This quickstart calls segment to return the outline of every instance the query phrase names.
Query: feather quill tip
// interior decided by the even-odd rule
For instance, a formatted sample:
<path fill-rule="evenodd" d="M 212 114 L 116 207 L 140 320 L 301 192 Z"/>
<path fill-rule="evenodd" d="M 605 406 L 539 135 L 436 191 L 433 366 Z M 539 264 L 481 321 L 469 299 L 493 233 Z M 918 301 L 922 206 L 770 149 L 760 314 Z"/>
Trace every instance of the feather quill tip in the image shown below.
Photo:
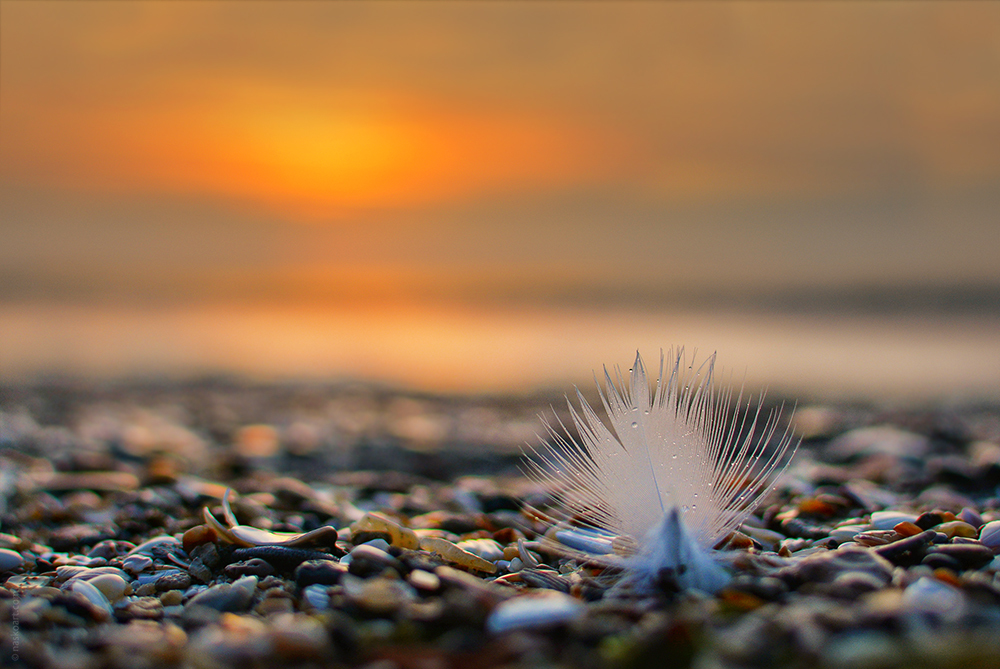
<path fill-rule="evenodd" d="M 625 572 L 624 583 L 647 589 L 698 589 L 712 594 L 723 588 L 731 576 L 713 556 L 712 547 L 736 528 L 759 505 L 788 464 L 797 447 L 790 425 L 780 432 L 781 409 L 764 414 L 762 396 L 755 400 L 714 386 L 715 354 L 696 366 L 680 348 L 660 357 L 660 372 L 651 395 L 643 360 L 638 353 L 627 384 L 617 368 L 614 379 L 605 367 L 605 388 L 597 387 L 607 416 L 607 426 L 578 391 L 579 407 L 568 401 L 569 410 L 577 436 L 573 436 L 562 422 L 546 426 L 551 439 L 527 459 L 529 475 L 552 486 L 558 504 L 593 528 L 609 534 L 628 536 L 638 541 L 639 549 L 620 563 Z"/>

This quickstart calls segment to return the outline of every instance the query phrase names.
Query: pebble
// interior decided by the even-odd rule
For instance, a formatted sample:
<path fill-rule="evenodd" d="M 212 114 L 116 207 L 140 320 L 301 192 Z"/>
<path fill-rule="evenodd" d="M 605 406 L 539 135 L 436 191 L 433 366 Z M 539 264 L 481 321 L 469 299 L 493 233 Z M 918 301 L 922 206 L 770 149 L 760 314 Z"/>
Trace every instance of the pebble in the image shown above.
<path fill-rule="evenodd" d="M 218 584 L 213 586 L 193 597 L 185 605 L 186 609 L 197 607 L 205 607 L 224 612 L 241 612 L 248 609 L 259 581 L 256 576 L 243 576 L 231 584 Z"/>
<path fill-rule="evenodd" d="M 970 524 L 960 520 L 955 520 L 940 524 L 934 527 L 935 531 L 945 534 L 948 538 L 958 537 L 975 538 L 979 534 L 976 528 Z"/>
<path fill-rule="evenodd" d="M 915 524 L 918 518 L 917 515 L 907 513 L 892 511 L 878 511 L 871 514 L 870 528 L 877 530 L 888 530 L 892 529 L 898 524 L 906 522 Z"/>
<path fill-rule="evenodd" d="M 131 554 L 122 561 L 122 569 L 134 576 L 144 571 L 153 565 L 153 559 L 145 555 L 135 554 Z"/>
<path fill-rule="evenodd" d="M 877 579 L 884 585 L 892 579 L 893 565 L 873 550 L 847 544 L 835 550 L 818 552 L 805 557 L 796 563 L 779 571 L 777 575 L 785 581 L 796 584 L 813 582 L 828 583 L 847 572 L 867 574 Z"/>
<path fill-rule="evenodd" d="M 962 591 L 937 579 L 922 576 L 904 590 L 902 600 L 907 607 L 921 612 L 929 613 L 955 620 L 965 612 L 966 604 Z"/>
<path fill-rule="evenodd" d="M 88 581 L 74 579 L 67 583 L 65 587 L 71 591 L 83 595 L 90 604 L 103 613 L 98 619 L 106 620 L 112 618 L 114 614 L 111 604 L 107 597 L 96 587 Z"/>
<path fill-rule="evenodd" d="M 992 562 L 994 557 L 993 552 L 989 547 L 976 543 L 965 543 L 961 544 L 953 543 L 949 544 L 932 545 L 928 548 L 927 555 L 944 555 L 953 558 L 964 568 L 978 569 Z"/>
<path fill-rule="evenodd" d="M 377 615 L 387 615 L 396 611 L 406 603 L 415 600 L 417 596 L 412 586 L 399 579 L 379 577 L 363 579 L 350 575 L 345 575 L 342 581 L 345 596 L 354 604 L 364 611 Z"/>
<path fill-rule="evenodd" d="M 224 569 L 224 573 L 231 578 L 237 578 L 241 576 L 251 575 L 261 577 L 272 574 L 276 571 L 273 566 L 265 560 L 258 558 L 252 558 L 252 559 L 238 562 L 227 565 Z"/>
<path fill-rule="evenodd" d="M 359 576 L 368 576 L 378 574 L 387 569 L 392 569 L 398 572 L 403 572 L 402 563 L 385 551 L 368 544 L 363 544 L 354 548 L 348 555 L 348 571 L 352 574 Z"/>
<path fill-rule="evenodd" d="M 329 607 L 330 599 L 329 590 L 327 586 L 319 584 L 314 584 L 303 587 L 302 594 L 303 599 L 308 603 L 311 608 L 318 610 L 324 610 Z"/>
<path fill-rule="evenodd" d="M 539 593 L 519 596 L 501 603 L 490 614 L 486 622 L 486 628 L 489 633 L 497 635 L 521 629 L 542 629 L 568 623 L 583 615 L 585 607 L 580 600 L 555 591 L 546 591 Z"/>
<path fill-rule="evenodd" d="M 543 488 L 515 474 L 517 448 L 537 425 L 534 410 L 523 422 L 529 433 L 512 441 L 510 455 L 485 454 L 478 436 L 448 452 L 435 450 L 472 433 L 456 424 L 416 450 L 378 420 L 381 411 L 399 398 L 380 391 L 339 409 L 332 394 L 298 388 L 235 400 L 210 384 L 175 402 L 158 386 L 155 413 L 199 443 L 197 456 L 158 454 L 179 439 L 116 437 L 131 457 L 120 459 L 101 429 L 81 435 L 50 417 L 11 432 L 10 408 L 0 400 L 0 522 L 0 621 L 9 620 L 16 600 L 21 648 L 27 666 L 102 667 L 366 666 L 372 669 L 413 666 L 641 666 L 665 657 L 700 666 L 781 666 L 803 658 L 825 668 L 864 666 L 992 666 L 1000 648 L 994 629 L 1000 607 L 999 413 L 921 415 L 873 430 L 865 422 L 897 418 L 897 413 L 859 407 L 838 411 L 838 422 L 804 445 L 785 478 L 719 556 L 734 577 L 719 594 L 628 591 L 616 570 L 571 558 L 573 550 L 614 559 L 634 553 L 636 542 L 562 524 L 551 518 L 551 498 Z M 56 495 L 19 483 L 56 470 L 65 477 L 116 470 L 142 476 L 147 486 L 111 491 L 65 490 Z M 204 524 L 203 507 L 216 508 L 228 486 L 240 493 L 232 505 L 248 535 L 265 542 L 245 548 L 229 544 Z M 54 452 L 38 434 L 55 423 L 72 451 Z M 240 429 L 263 425 L 267 448 L 248 447 Z M 449 478 L 466 451 L 484 474 Z M 460 418 L 447 402 L 434 407 L 439 426 Z M 318 543 L 275 546 L 271 539 L 297 535 Z M 905 441 L 922 442 L 923 457 L 902 451 Z M 90 421 L 86 406 L 67 425 Z M 292 431 L 310 444 L 292 449 Z M 45 406 L 44 394 L 24 406 Z M 229 447 L 243 438 L 243 456 Z"/>
<path fill-rule="evenodd" d="M 504 558 L 503 548 L 499 543 L 492 539 L 473 539 L 458 542 L 456 546 L 461 549 L 479 557 L 487 561 L 493 562 Z"/>
<path fill-rule="evenodd" d="M 338 562 L 326 560 L 312 560 L 303 562 L 295 569 L 294 578 L 296 585 L 303 588 L 314 585 L 330 586 L 339 583 L 348 568 Z"/>
<path fill-rule="evenodd" d="M 192 578 L 188 573 L 177 570 L 165 573 L 157 578 L 154 584 L 156 591 L 161 592 L 171 590 L 186 590 L 192 583 Z"/>
<path fill-rule="evenodd" d="M 4 549 L 0 548 L 0 572 L 6 572 L 20 569 L 24 564 L 24 559 L 18 552 L 8 549 Z"/>
<path fill-rule="evenodd" d="M 976 528 L 983 526 L 984 522 L 982 516 L 975 510 L 965 506 L 958 515 L 958 519 L 966 522 Z"/>

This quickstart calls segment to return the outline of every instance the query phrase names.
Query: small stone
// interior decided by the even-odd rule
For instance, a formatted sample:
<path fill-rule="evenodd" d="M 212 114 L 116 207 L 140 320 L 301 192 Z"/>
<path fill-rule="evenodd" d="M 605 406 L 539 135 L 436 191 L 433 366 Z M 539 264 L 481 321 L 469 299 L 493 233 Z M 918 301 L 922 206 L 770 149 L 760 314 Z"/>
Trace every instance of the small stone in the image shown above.
<path fill-rule="evenodd" d="M 153 561 L 149 556 L 134 554 L 129 556 L 122 561 L 122 566 L 123 570 L 134 576 L 144 571 L 153 565 Z"/>
<path fill-rule="evenodd" d="M 183 593 L 179 590 L 168 590 L 160 595 L 159 600 L 164 607 L 171 606 L 176 606 L 181 604 L 183 600 Z"/>
<path fill-rule="evenodd" d="M 301 563 L 295 570 L 294 577 L 297 586 L 304 588 L 315 584 L 327 586 L 339 583 L 343 575 L 347 571 L 347 567 L 337 562 L 326 560 L 312 560 Z"/>
<path fill-rule="evenodd" d="M 912 609 L 924 612 L 936 614 L 948 619 L 956 619 L 964 613 L 966 606 L 965 598 L 962 591 L 933 578 L 921 577 L 906 588 L 903 594 L 903 603 Z"/>
<path fill-rule="evenodd" d="M 838 436 L 830 442 L 826 450 L 829 455 L 841 459 L 847 459 L 859 456 L 876 455 L 885 455 L 897 458 L 917 458 L 926 455 L 932 445 L 927 437 L 891 426 L 873 426 L 855 429 Z"/>
<path fill-rule="evenodd" d="M 894 526 L 893 529 L 896 533 L 903 537 L 915 536 L 923 531 L 919 526 L 912 522 L 908 521 L 903 521 Z"/>
<path fill-rule="evenodd" d="M 216 531 L 212 528 L 206 525 L 198 525 L 184 532 L 182 539 L 182 544 L 184 551 L 190 554 L 195 547 L 208 543 L 216 541 L 218 537 Z"/>
<path fill-rule="evenodd" d="M 236 434 L 233 445 L 236 452 L 245 457 L 252 458 L 267 458 L 276 454 L 280 445 L 277 432 L 272 426 L 263 424 L 248 425 L 240 429 Z"/>
<path fill-rule="evenodd" d="M 323 660 L 329 656 L 329 640 L 323 625 L 313 617 L 299 613 L 286 612 L 275 615 L 268 630 L 268 634 L 276 656 L 284 662 L 314 662 Z"/>
<path fill-rule="evenodd" d="M 878 511 L 871 514 L 871 528 L 877 530 L 887 530 L 892 529 L 896 525 L 903 522 L 915 523 L 918 518 L 916 515 L 912 514 L 894 511 Z"/>
<path fill-rule="evenodd" d="M 351 574 L 359 576 L 370 576 L 378 574 L 387 569 L 393 569 L 400 573 L 404 570 L 401 562 L 386 552 L 368 544 L 364 544 L 354 548 L 349 555 L 350 560 L 348 570 Z"/>
<path fill-rule="evenodd" d="M 385 615 L 393 613 L 406 603 L 416 599 L 416 593 L 410 585 L 403 581 L 397 579 L 381 578 L 362 579 L 348 575 L 342 582 L 345 594 L 350 601 L 363 610 L 376 615 Z"/>
<path fill-rule="evenodd" d="M 927 547 L 937 539 L 937 533 L 929 529 L 919 534 L 876 548 L 874 552 L 896 564 L 911 564 L 921 560 Z"/>
<path fill-rule="evenodd" d="M 83 595 L 94 607 L 103 613 L 99 616 L 91 616 L 98 620 L 107 620 L 112 618 L 114 614 L 109 600 L 102 592 L 88 581 L 77 579 L 73 579 L 64 587 L 73 592 Z"/>
<path fill-rule="evenodd" d="M 441 580 L 435 573 L 420 569 L 415 569 L 407 576 L 407 580 L 418 590 L 426 592 L 435 592 L 441 588 Z"/>
<path fill-rule="evenodd" d="M 955 537 L 961 537 L 974 538 L 978 536 L 978 530 L 968 523 L 960 520 L 957 520 L 943 523 L 935 527 L 935 531 L 942 533 L 950 538 Z"/>
<path fill-rule="evenodd" d="M 823 551 L 806 556 L 797 563 L 778 571 L 778 576 L 787 582 L 798 583 L 816 582 L 829 583 L 845 572 L 856 572 L 865 573 L 875 577 L 885 584 L 892 579 L 893 566 L 874 551 L 848 544 L 831 551 Z"/>
<path fill-rule="evenodd" d="M 318 610 L 323 610 L 328 609 L 330 598 L 328 587 L 320 584 L 314 584 L 303 588 L 302 593 L 303 600 L 308 603 L 311 608 Z"/>
<path fill-rule="evenodd" d="M 16 571 L 24 566 L 24 559 L 18 552 L 8 549 L 0 549 L 0 572 Z"/>
<path fill-rule="evenodd" d="M 986 566 L 993 560 L 993 552 L 989 547 L 976 543 L 951 543 L 931 546 L 928 550 L 928 555 L 935 554 L 946 555 L 956 560 L 962 567 L 976 569 Z"/>
<path fill-rule="evenodd" d="M 156 579 L 155 584 L 156 591 L 161 592 L 169 590 L 185 590 L 191 586 L 192 580 L 190 575 L 186 572 L 177 570 L 168 572 Z"/>
<path fill-rule="evenodd" d="M 255 592 L 258 580 L 255 576 L 245 576 L 230 584 L 219 584 L 211 587 L 192 598 L 185 604 L 185 609 L 201 606 L 224 612 L 241 612 L 247 610 Z"/>
<path fill-rule="evenodd" d="M 499 543 L 491 539 L 484 539 L 464 540 L 456 544 L 457 547 L 490 562 L 503 559 L 503 550 Z"/>
<path fill-rule="evenodd" d="M 958 519 L 968 523 L 977 528 L 981 527 L 984 523 L 984 522 L 980 514 L 975 510 L 969 507 L 964 507 L 958 515 Z"/>
<path fill-rule="evenodd" d="M 109 540 L 104 540 L 96 544 L 91 551 L 87 553 L 87 557 L 98 557 L 110 560 L 121 555 L 125 555 L 135 547 L 130 542 Z"/>
<path fill-rule="evenodd" d="M 559 592 L 549 590 L 547 591 L 519 596 L 501 603 L 491 612 L 486 622 L 486 630 L 492 634 L 500 634 L 521 629 L 542 629 L 565 624 L 583 615 L 585 607 L 581 601 Z"/>
<path fill-rule="evenodd" d="M 224 573 L 231 578 L 237 578 L 241 576 L 251 575 L 261 577 L 267 576 L 275 572 L 274 567 L 265 560 L 258 558 L 253 558 L 246 561 L 242 561 L 227 565 L 224 569 Z"/>
<path fill-rule="evenodd" d="M 913 522 L 920 527 L 925 530 L 929 529 L 945 522 L 945 518 L 941 513 L 935 512 L 924 512 Z"/>

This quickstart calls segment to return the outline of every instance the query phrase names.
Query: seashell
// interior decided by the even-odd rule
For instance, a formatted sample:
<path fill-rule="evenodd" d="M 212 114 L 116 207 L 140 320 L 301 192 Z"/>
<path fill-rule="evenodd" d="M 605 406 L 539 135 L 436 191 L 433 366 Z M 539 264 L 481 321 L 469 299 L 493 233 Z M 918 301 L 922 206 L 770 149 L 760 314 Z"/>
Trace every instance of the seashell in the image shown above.
<path fill-rule="evenodd" d="M 96 588 L 111 602 L 116 602 L 131 593 L 131 587 L 127 581 L 119 575 L 111 573 L 103 573 L 95 576 L 87 581 Z"/>
<path fill-rule="evenodd" d="M 109 619 L 113 617 L 114 613 L 109 600 L 99 589 L 89 582 L 83 580 L 75 579 L 64 585 L 64 589 L 80 594 L 98 609 L 103 612 L 105 619 Z"/>
<path fill-rule="evenodd" d="M 402 526 L 381 514 L 370 512 L 351 525 L 352 542 L 358 543 L 357 537 L 366 533 L 384 534 L 388 536 L 390 544 L 400 548 L 415 549 L 419 548 L 419 540 L 416 534 L 410 529 Z"/>
<path fill-rule="evenodd" d="M 422 537 L 420 541 L 420 549 L 437 554 L 453 564 L 473 570 L 492 574 L 497 571 L 496 565 L 481 558 L 469 552 L 446 540 L 434 537 Z"/>
<path fill-rule="evenodd" d="M 324 526 L 308 532 L 302 533 L 274 532 L 239 524 L 232 511 L 229 500 L 232 490 L 227 488 L 222 500 L 222 508 L 226 526 L 216 519 L 207 506 L 203 510 L 203 515 L 207 525 L 217 532 L 219 536 L 229 543 L 244 547 L 267 546 L 318 547 L 328 548 L 335 547 L 338 536 L 337 530 L 331 526 Z"/>
<path fill-rule="evenodd" d="M 995 520 L 984 525 L 981 529 L 979 535 L 980 542 L 984 545 L 989 547 L 996 553 L 1000 548 L 1000 520 Z"/>

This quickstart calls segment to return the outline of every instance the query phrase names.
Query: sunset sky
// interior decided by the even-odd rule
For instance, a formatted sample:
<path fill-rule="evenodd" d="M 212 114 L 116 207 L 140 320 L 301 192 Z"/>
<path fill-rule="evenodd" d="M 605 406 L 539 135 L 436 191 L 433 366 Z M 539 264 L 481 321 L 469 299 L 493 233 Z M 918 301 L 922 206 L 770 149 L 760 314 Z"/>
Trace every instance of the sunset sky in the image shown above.
<path fill-rule="evenodd" d="M 880 287 L 1000 286 L 1000 9 L 997 3 L 309 2 L 121 2 L 0 0 L 0 300 L 15 304 L 168 303 L 188 302 L 421 304 L 426 303 L 622 303 L 680 299 L 686 294 L 756 295 Z"/>

